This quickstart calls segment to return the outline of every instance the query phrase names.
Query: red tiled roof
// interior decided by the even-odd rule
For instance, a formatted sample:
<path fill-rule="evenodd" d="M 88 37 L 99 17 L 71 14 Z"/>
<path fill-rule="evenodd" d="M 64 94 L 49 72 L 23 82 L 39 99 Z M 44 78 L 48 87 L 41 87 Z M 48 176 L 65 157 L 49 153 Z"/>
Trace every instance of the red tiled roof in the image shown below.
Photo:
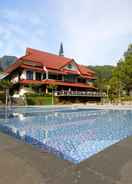
<path fill-rule="evenodd" d="M 91 85 L 87 84 L 79 83 L 66 82 L 54 80 L 49 79 L 51 80 L 36 81 L 38 80 L 21 80 L 20 83 L 23 84 L 48 84 L 46 85 L 53 84 L 58 86 L 62 86 L 77 87 L 84 88 L 88 88 L 93 89 L 91 88 L 95 89 L 95 87 Z"/>
<path fill-rule="evenodd" d="M 19 67 L 23 67 L 36 70 L 40 70 L 41 72 L 41 68 L 34 66 L 29 65 L 26 66 L 24 62 L 24 61 L 38 63 L 43 67 L 44 66 L 49 70 L 54 70 L 59 72 L 64 72 L 64 74 L 79 74 L 79 72 L 81 76 L 86 78 L 90 78 L 94 76 L 95 72 L 94 72 L 88 68 L 86 66 L 77 64 L 74 60 L 74 59 L 67 58 L 62 56 L 60 56 L 46 52 L 37 50 L 36 49 L 28 48 L 27 47 L 26 54 L 26 55 L 20 58 L 16 61 L 17 62 L 13 64 L 4 72 L 10 73 L 14 70 L 18 68 Z M 78 71 L 67 70 L 63 68 L 65 66 L 71 62 L 74 62 L 78 68 Z"/>
<path fill-rule="evenodd" d="M 44 71 L 43 68 L 38 67 L 29 65 L 21 64 L 20 67 L 22 68 L 31 70 L 32 68 L 33 71 L 37 71 L 42 72 Z"/>
<path fill-rule="evenodd" d="M 95 90 L 95 87 L 88 84 L 78 83 L 79 82 L 74 83 L 70 82 L 66 82 L 54 80 L 44 80 L 44 83 L 47 84 L 52 84 L 64 86 L 78 87 L 85 88 L 94 88 Z"/>
<path fill-rule="evenodd" d="M 81 75 L 82 78 L 88 79 L 93 80 L 91 79 L 95 80 L 97 78 L 95 76 L 89 75 Z"/>
<path fill-rule="evenodd" d="M 60 56 L 46 52 L 37 50 L 35 49 L 27 48 L 26 52 L 26 56 L 23 57 L 23 59 L 27 60 L 41 63 L 48 68 L 55 69 L 59 69 L 67 64 L 73 60 L 73 59 L 68 58 L 61 56 Z"/>
<path fill-rule="evenodd" d="M 92 73 L 92 75 L 96 73 L 90 69 L 86 66 L 78 64 L 79 68 L 80 71 L 82 75 L 91 75 Z"/>
<path fill-rule="evenodd" d="M 66 74 L 72 74 L 79 75 L 81 73 L 79 71 L 75 70 L 69 70 L 65 69 L 62 71 Z"/>
<path fill-rule="evenodd" d="M 58 70 L 48 69 L 48 72 L 51 73 L 61 74 L 65 75 L 66 74 L 62 71 Z"/>

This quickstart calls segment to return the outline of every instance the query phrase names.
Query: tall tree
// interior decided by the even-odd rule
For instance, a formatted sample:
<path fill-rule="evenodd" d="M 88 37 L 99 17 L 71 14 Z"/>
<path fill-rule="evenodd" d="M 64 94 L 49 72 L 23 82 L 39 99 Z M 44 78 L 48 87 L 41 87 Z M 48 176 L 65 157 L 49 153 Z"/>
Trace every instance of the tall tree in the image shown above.
<path fill-rule="evenodd" d="M 113 86 L 113 82 L 117 81 L 119 81 L 115 83 L 118 85 L 115 86 L 115 90 L 120 92 L 121 94 L 124 91 L 126 91 L 127 95 L 130 95 L 130 91 L 132 90 L 132 46 L 131 44 L 128 48 L 128 49 L 124 54 L 124 58 L 120 60 L 119 61 L 117 64 L 116 68 L 113 71 L 111 82 L 111 87 Z"/>

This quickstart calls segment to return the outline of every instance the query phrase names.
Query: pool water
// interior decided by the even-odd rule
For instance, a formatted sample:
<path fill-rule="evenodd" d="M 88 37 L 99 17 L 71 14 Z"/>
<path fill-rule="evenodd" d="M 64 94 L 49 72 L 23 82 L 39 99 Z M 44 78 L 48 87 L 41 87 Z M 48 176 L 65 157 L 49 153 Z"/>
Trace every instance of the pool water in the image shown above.
<path fill-rule="evenodd" d="M 127 137 L 132 135 L 132 110 L 112 110 L 90 109 L 64 108 L 48 108 L 50 109 L 35 107 L 26 107 L 24 108 L 0 108 L 0 130 L 6 133 L 22 140 L 30 144 L 32 144 L 44 150 L 46 150 L 56 155 L 60 158 L 65 159 L 77 164 L 86 159 L 112 145 Z"/>

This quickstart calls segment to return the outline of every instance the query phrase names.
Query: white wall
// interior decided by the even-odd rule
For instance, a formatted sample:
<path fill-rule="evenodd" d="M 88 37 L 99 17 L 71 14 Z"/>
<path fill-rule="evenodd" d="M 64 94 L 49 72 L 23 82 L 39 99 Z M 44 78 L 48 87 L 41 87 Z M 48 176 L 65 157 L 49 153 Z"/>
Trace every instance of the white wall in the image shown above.
<path fill-rule="evenodd" d="M 75 63 L 71 62 L 71 64 L 70 62 L 71 68 L 67 67 L 69 66 L 69 64 L 64 67 L 66 69 L 71 70 L 75 70 L 73 71 L 78 70 L 77 65 L 76 67 Z"/>
<path fill-rule="evenodd" d="M 21 80 L 26 79 L 26 70 L 23 70 L 23 71 L 20 77 Z"/>

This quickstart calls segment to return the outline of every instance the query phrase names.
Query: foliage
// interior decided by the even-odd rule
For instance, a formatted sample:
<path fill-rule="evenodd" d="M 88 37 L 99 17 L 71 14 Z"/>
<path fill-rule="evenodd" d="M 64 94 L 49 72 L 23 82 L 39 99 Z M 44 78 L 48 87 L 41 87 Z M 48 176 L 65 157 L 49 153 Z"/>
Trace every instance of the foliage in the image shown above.
<path fill-rule="evenodd" d="M 50 84 L 46 87 L 49 89 L 55 90 L 57 87 L 57 85 L 55 84 Z"/>
<path fill-rule="evenodd" d="M 127 51 L 124 54 L 123 58 L 119 60 L 116 67 L 107 65 L 105 66 L 89 66 L 90 68 L 96 72 L 96 78 L 97 78 L 95 83 L 97 88 L 101 91 L 107 92 L 110 98 L 110 99 L 114 99 L 118 97 L 118 98 L 122 96 L 129 95 L 130 95 L 130 91 L 132 90 L 132 45 L 131 43 L 128 47 Z"/>
<path fill-rule="evenodd" d="M 6 90 L 4 89 L 8 89 L 12 88 L 13 84 L 8 80 L 0 80 L 0 88 Z"/>
<path fill-rule="evenodd" d="M 124 91 L 125 91 L 127 95 L 129 95 L 131 90 L 132 90 L 132 53 L 131 51 L 130 53 L 130 48 L 131 46 L 131 50 L 132 52 L 132 45 L 128 48 L 127 52 L 125 52 L 124 57 L 123 59 L 119 60 L 119 62 L 118 62 L 116 67 L 113 71 L 111 81 L 110 79 L 110 84 L 112 93 L 116 93 L 116 95 L 122 95 Z"/>
<path fill-rule="evenodd" d="M 95 70 L 96 75 L 96 79 L 95 83 L 96 87 L 100 90 L 98 91 L 107 91 L 107 87 L 109 84 L 109 80 L 110 80 L 112 76 L 112 72 L 114 68 L 113 66 L 109 65 L 106 65 L 102 66 L 89 66 L 89 68 L 91 68 L 94 72 Z"/>
<path fill-rule="evenodd" d="M 25 93 L 25 96 L 28 97 L 42 97 L 46 96 L 47 97 L 51 97 L 51 94 L 37 93 Z"/>
<path fill-rule="evenodd" d="M 0 92 L 0 105 L 6 104 L 5 103 L 5 93 Z"/>
<path fill-rule="evenodd" d="M 52 103 L 52 97 L 50 96 L 27 96 L 26 99 L 28 105 L 51 105 Z"/>

